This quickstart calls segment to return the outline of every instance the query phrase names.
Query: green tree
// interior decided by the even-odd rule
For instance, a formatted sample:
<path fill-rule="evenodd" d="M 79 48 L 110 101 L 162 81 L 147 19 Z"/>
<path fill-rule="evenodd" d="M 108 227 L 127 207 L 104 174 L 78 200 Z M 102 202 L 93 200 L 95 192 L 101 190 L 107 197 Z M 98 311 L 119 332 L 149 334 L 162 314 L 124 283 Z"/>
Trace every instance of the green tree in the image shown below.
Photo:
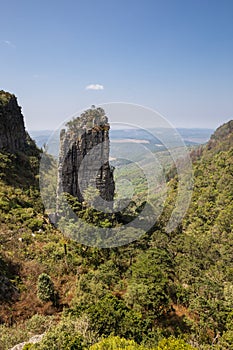
<path fill-rule="evenodd" d="M 91 323 L 95 331 L 101 336 L 117 335 L 122 337 L 129 338 L 133 339 L 138 342 L 142 341 L 143 334 L 146 334 L 148 330 L 146 324 L 143 319 L 141 314 L 127 307 L 124 301 L 120 300 L 116 297 L 110 294 L 107 294 L 100 300 L 95 304 L 90 306 L 86 311 L 91 321 Z"/>
<path fill-rule="evenodd" d="M 55 294 L 54 285 L 49 275 L 45 273 L 43 273 L 39 276 L 38 280 L 37 289 L 37 295 L 40 300 L 44 302 L 51 301 L 55 302 Z"/>
<path fill-rule="evenodd" d="M 127 304 L 146 315 L 152 316 L 152 318 L 157 318 L 170 309 L 169 284 L 169 276 L 171 267 L 171 263 L 168 254 L 164 251 L 157 249 L 151 249 L 141 254 L 136 262 L 132 266 L 132 277 L 129 282 L 127 293 L 125 297 Z"/>

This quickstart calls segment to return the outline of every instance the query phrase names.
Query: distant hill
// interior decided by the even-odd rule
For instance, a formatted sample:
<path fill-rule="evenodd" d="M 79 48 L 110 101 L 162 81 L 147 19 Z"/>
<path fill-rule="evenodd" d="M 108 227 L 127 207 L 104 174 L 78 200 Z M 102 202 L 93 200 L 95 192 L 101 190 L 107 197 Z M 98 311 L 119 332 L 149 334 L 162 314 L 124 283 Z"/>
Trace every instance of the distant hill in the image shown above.
<path fill-rule="evenodd" d="M 150 128 L 148 131 L 140 129 L 111 130 L 110 131 L 110 138 L 113 142 L 119 140 L 142 140 L 147 142 L 148 144 L 147 146 L 153 151 L 161 151 L 161 144 L 160 140 L 155 138 L 153 135 L 153 128 L 150 134 Z M 189 146 L 195 145 L 202 144 L 208 141 L 213 131 L 212 129 L 201 129 L 193 128 L 189 129 L 183 128 L 176 129 L 183 139 L 186 145 Z M 53 130 L 38 130 L 34 131 L 32 129 L 29 133 L 36 143 L 39 148 L 43 147 L 48 141 L 50 136 L 53 134 Z"/>

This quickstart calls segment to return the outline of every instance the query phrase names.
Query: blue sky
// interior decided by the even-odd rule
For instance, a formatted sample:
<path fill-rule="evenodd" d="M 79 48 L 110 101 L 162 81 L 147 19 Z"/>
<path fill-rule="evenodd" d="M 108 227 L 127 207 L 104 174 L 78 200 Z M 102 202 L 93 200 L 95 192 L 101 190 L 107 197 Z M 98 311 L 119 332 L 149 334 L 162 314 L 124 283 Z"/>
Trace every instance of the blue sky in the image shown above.
<path fill-rule="evenodd" d="M 158 111 L 177 127 L 205 127 L 214 128 L 233 117 L 233 0 L 91 0 L 63 1 L 55 0 L 40 1 L 12 0 L 1 2 L 0 40 L 0 88 L 15 93 L 22 107 L 28 129 L 54 129 L 68 117 L 79 110 L 95 104 L 121 101 L 139 104 L 152 108 Z M 86 89 L 87 85 L 103 85 L 103 90 Z"/>

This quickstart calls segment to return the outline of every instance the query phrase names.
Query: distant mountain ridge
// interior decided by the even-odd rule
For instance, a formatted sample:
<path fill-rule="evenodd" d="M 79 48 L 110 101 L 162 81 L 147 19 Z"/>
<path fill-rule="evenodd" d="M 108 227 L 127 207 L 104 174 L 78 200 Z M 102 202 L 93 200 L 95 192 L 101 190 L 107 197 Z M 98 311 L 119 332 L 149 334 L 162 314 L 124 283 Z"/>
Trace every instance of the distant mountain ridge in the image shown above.
<path fill-rule="evenodd" d="M 214 131 L 213 129 L 183 128 L 176 129 L 183 139 L 187 146 L 194 145 L 206 143 L 209 139 L 211 135 Z M 152 135 L 150 135 L 150 128 L 148 131 L 139 129 L 134 129 L 116 130 L 112 129 L 114 130 L 110 130 L 110 140 L 130 139 L 134 139 L 152 141 Z M 42 147 L 48 142 L 49 138 L 53 133 L 53 130 L 30 130 L 29 132 L 31 136 L 35 141 L 38 147 Z M 159 140 L 156 141 L 160 144 Z"/>

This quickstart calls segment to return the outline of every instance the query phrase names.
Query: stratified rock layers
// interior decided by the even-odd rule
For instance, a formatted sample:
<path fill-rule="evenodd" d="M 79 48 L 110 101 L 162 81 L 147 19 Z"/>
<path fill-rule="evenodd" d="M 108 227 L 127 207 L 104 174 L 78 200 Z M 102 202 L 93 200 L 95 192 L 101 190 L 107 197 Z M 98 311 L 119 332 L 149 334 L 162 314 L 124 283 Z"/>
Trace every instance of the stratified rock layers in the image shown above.
<path fill-rule="evenodd" d="M 103 200 L 109 202 L 113 201 L 115 186 L 113 175 L 113 169 L 109 163 L 109 125 L 106 116 L 94 117 L 96 110 L 89 110 L 88 119 L 84 116 L 76 119 L 70 126 L 67 131 L 62 130 L 60 136 L 60 153 L 59 160 L 58 183 L 58 194 L 64 193 L 68 193 L 78 198 L 79 202 L 84 202 L 83 192 L 89 188 L 97 188 Z"/>
<path fill-rule="evenodd" d="M 25 130 L 24 122 L 22 112 L 21 114 L 21 109 L 18 105 L 17 100 L 15 96 L 9 93 L 3 92 L 5 91 L 0 91 L 0 126 L 1 124 L 0 133 L 0 149 L 5 151 L 14 153 L 17 151 L 24 151 L 27 143 L 27 134 Z"/>

